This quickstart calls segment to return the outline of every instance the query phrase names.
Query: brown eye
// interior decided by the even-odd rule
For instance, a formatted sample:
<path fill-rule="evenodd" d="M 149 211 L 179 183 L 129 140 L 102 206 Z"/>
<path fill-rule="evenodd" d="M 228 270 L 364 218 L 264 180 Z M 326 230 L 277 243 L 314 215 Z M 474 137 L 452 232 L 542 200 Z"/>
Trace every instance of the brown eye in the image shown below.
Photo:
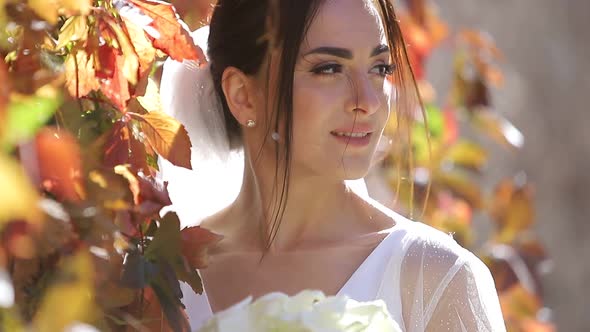
<path fill-rule="evenodd" d="M 393 74 L 396 68 L 396 64 L 380 64 L 372 68 L 371 72 L 377 74 L 381 76 L 388 76 Z"/>
<path fill-rule="evenodd" d="M 318 75 L 329 75 L 339 73 L 343 72 L 342 71 L 342 66 L 338 64 L 328 64 L 324 65 L 321 65 L 313 69 L 312 70 L 311 72 Z"/>

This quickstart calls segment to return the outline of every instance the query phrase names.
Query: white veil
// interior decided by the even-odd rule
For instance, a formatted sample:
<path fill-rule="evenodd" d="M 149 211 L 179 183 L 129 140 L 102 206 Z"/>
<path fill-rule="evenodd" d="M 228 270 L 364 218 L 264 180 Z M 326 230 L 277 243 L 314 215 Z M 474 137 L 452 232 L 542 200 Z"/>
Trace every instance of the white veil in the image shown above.
<path fill-rule="evenodd" d="M 202 219 L 218 211 L 232 203 L 238 195 L 242 182 L 244 162 L 243 150 L 230 151 L 221 103 L 215 91 L 208 64 L 200 67 L 193 61 L 178 62 L 168 58 L 164 65 L 160 88 L 163 111 L 174 117 L 185 126 L 192 144 L 191 153 L 191 162 L 192 170 L 175 166 L 163 158 L 158 158 L 159 178 L 168 182 L 168 189 L 172 205 L 162 210 L 161 214 L 174 210 L 180 218 L 182 227 L 198 225 Z M 191 34 L 195 43 L 207 56 L 207 41 L 209 33 L 209 26 L 204 26 Z M 363 179 L 347 182 L 349 187 L 359 194 L 367 195 L 367 189 Z"/>
<path fill-rule="evenodd" d="M 199 224 L 201 220 L 228 205 L 235 199 L 241 186 L 243 170 L 243 151 L 230 151 L 225 128 L 224 118 L 219 99 L 215 91 L 208 64 L 200 67 L 193 61 L 178 62 L 168 58 L 164 65 L 160 88 L 161 99 L 164 112 L 174 117 L 185 126 L 192 144 L 191 151 L 191 162 L 192 170 L 175 166 L 163 158 L 159 158 L 159 177 L 168 183 L 168 190 L 173 204 L 166 209 L 175 211 L 180 219 L 182 227 Z M 207 44 L 209 25 L 192 32 L 193 41 L 207 54 Z"/>

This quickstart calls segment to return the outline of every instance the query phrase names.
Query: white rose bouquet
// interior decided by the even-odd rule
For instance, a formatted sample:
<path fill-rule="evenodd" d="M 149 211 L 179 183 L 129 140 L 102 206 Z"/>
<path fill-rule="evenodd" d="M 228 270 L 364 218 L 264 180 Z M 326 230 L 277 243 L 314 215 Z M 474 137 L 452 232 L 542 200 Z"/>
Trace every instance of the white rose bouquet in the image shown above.
<path fill-rule="evenodd" d="M 369 302 L 359 302 L 344 296 L 327 297 L 320 291 L 312 291 L 306 290 L 292 297 L 286 295 L 282 293 L 271 293 L 260 298 L 253 302 L 251 297 L 223 311 L 216 313 L 199 332 L 229 332 L 240 331 L 245 332 L 264 331 L 297 332 L 355 332 L 368 331 L 391 332 L 401 332 L 400 328 L 387 311 L 384 302 L 380 300 Z"/>

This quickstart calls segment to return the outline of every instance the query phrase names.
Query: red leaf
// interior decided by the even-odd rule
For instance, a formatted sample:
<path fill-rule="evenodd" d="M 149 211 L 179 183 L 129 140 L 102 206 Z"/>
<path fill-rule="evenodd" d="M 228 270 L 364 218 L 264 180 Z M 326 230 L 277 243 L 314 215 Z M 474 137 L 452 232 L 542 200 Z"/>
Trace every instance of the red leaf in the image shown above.
<path fill-rule="evenodd" d="M 122 121 L 117 121 L 113 126 L 111 133 L 107 139 L 105 147 L 104 165 L 110 168 L 112 168 L 118 165 L 130 164 L 134 171 L 141 171 L 148 172 L 147 156 L 144 144 L 137 139 L 131 132 L 126 123 Z"/>
<path fill-rule="evenodd" d="M 160 211 L 165 206 L 172 205 L 167 188 L 167 183 L 157 180 L 151 176 L 146 176 L 141 174 L 137 177 L 139 186 L 138 204 L 136 207 L 136 211 L 140 217 L 150 217 Z"/>
<path fill-rule="evenodd" d="M 124 66 L 124 56 L 117 50 L 105 44 L 98 47 L 98 59 L 100 64 L 100 68 L 96 73 L 96 75 L 100 81 L 101 90 L 120 111 L 124 112 L 126 109 L 126 105 L 130 98 L 129 85 L 122 70 Z"/>
<path fill-rule="evenodd" d="M 140 9 L 144 14 L 148 16 L 153 20 L 149 25 L 150 29 L 146 30 L 152 39 L 153 46 L 163 51 L 176 61 L 191 60 L 197 61 L 205 59 L 203 52 L 194 43 L 188 31 L 179 19 L 173 6 L 165 2 L 154 0 L 127 0 L 132 4 Z"/>
<path fill-rule="evenodd" d="M 188 261 L 192 268 L 204 268 L 209 264 L 208 255 L 208 249 L 218 243 L 223 237 L 223 236 L 213 233 L 206 229 L 196 226 L 198 227 L 189 227 L 182 229 L 181 233 L 182 243 L 182 253 Z"/>

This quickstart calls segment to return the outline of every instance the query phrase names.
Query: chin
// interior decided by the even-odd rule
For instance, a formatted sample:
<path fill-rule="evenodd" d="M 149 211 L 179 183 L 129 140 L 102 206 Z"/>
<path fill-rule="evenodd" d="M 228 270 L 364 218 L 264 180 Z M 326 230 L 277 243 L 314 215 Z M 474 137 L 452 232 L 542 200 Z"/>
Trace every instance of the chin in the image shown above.
<path fill-rule="evenodd" d="M 346 164 L 345 162 L 345 167 L 342 171 L 342 174 L 343 180 L 355 180 L 363 178 L 369 173 L 370 163 L 371 162 L 367 162 L 361 164 L 361 163 L 354 165 L 350 165 L 350 163 Z"/>

